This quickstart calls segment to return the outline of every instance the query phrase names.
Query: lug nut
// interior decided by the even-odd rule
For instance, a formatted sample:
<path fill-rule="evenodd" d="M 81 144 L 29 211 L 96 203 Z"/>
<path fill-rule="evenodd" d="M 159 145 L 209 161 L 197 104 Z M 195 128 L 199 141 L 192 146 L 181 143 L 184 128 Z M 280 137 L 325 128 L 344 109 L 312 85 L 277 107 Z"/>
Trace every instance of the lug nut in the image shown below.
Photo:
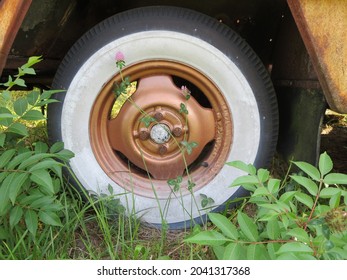
<path fill-rule="evenodd" d="M 165 145 L 161 145 L 158 150 L 160 155 L 164 155 L 167 151 L 167 147 Z"/>
<path fill-rule="evenodd" d="M 162 113 L 158 112 L 157 111 L 154 115 L 154 117 L 158 122 L 163 120 L 163 118 L 164 118 Z"/>
<path fill-rule="evenodd" d="M 180 127 L 176 127 L 172 130 L 172 134 L 176 137 L 180 137 L 182 134 L 182 129 Z"/>
<path fill-rule="evenodd" d="M 143 141 L 148 139 L 149 137 L 150 136 L 148 131 L 144 130 L 143 130 L 139 132 L 139 136 L 140 140 L 141 140 Z"/>

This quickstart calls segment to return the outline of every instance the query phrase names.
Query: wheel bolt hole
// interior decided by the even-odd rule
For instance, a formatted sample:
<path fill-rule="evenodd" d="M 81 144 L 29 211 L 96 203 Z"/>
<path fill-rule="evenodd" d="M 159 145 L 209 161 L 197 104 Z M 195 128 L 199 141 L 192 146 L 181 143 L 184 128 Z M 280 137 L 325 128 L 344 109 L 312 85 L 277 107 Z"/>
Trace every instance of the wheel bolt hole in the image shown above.
<path fill-rule="evenodd" d="M 181 128 L 180 127 L 176 127 L 172 130 L 172 134 L 176 137 L 178 137 L 182 136 L 182 132 L 183 133 Z"/>
<path fill-rule="evenodd" d="M 164 145 L 160 145 L 158 151 L 160 155 L 164 155 L 167 151 L 167 147 Z"/>
<path fill-rule="evenodd" d="M 143 141 L 147 140 L 150 136 L 149 132 L 145 130 L 143 130 L 139 132 L 139 139 Z"/>
<path fill-rule="evenodd" d="M 155 120 L 159 122 L 163 120 L 164 118 L 163 114 L 159 112 L 157 112 L 154 114 L 154 118 L 157 119 Z"/>

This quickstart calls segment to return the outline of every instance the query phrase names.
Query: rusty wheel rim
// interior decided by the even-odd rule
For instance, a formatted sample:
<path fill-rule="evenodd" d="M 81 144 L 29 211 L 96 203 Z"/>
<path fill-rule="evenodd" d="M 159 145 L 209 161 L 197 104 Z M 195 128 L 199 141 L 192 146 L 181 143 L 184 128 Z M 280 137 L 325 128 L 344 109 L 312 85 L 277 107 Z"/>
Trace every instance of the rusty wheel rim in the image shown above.
<path fill-rule="evenodd" d="M 226 101 L 216 85 L 200 71 L 182 63 L 170 61 L 155 60 L 142 62 L 128 66 L 121 72 L 124 77 L 129 76 L 131 80 L 139 82 L 137 88 L 130 101 L 126 101 L 115 118 L 111 118 L 111 110 L 115 102 L 115 97 L 113 91 L 114 83 L 121 80 L 120 73 L 116 74 L 109 82 L 105 84 L 95 101 L 90 115 L 89 128 L 90 142 L 96 159 L 104 171 L 113 181 L 126 190 L 141 196 L 163 199 L 167 199 L 172 193 L 173 189 L 166 181 L 182 176 L 182 180 L 179 191 L 180 195 L 186 195 L 201 188 L 210 182 L 219 172 L 227 159 L 232 143 L 232 117 Z M 192 92 L 192 97 L 187 100 L 181 89 L 174 84 L 173 76 L 194 85 L 198 89 L 196 93 Z M 184 158 L 181 151 L 185 148 L 181 141 L 188 143 L 197 142 L 197 146 L 193 148 L 189 154 L 184 149 Z M 149 125 L 143 122 L 144 112 L 154 120 Z M 188 114 L 180 111 L 180 104 L 185 104 Z M 204 104 L 200 104 L 202 99 Z"/>

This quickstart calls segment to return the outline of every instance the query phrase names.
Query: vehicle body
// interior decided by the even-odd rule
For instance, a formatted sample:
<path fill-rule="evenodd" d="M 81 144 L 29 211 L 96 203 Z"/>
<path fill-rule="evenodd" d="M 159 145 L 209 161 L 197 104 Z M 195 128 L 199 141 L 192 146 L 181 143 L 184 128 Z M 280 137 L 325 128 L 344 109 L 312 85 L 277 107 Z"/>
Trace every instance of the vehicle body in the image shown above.
<path fill-rule="evenodd" d="M 3 80 L 10 75 L 32 55 L 42 55 L 44 60 L 38 65 L 37 76 L 29 78 L 28 82 L 33 85 L 50 87 L 55 76 L 54 86 L 64 85 L 64 78 L 60 78 L 60 72 L 73 72 L 73 67 L 61 67 L 57 70 L 64 57 L 77 56 L 76 47 L 82 53 L 90 37 L 98 40 L 98 29 L 90 29 L 101 22 L 98 26 L 102 33 L 109 33 L 111 21 L 106 19 L 118 13 L 119 29 L 134 28 L 135 31 L 117 35 L 115 42 L 121 46 L 124 38 L 130 41 L 124 45 L 130 49 L 137 41 L 134 34 L 143 34 L 144 42 L 153 42 L 152 48 L 157 49 L 152 39 L 146 35 L 158 29 L 155 34 L 168 43 L 175 42 L 159 30 L 168 30 L 167 34 L 189 34 L 189 27 L 184 26 L 185 22 L 202 26 L 212 17 L 223 24 L 215 28 L 216 23 L 211 22 L 206 30 L 228 34 L 225 25 L 232 30 L 250 46 L 249 52 L 254 52 L 259 58 L 271 80 L 272 85 L 267 85 L 268 79 L 264 78 L 265 85 L 269 88 L 274 86 L 276 99 L 269 90 L 271 97 L 259 103 L 273 102 L 275 105 L 264 104 L 258 105 L 268 111 L 266 117 L 271 119 L 271 134 L 267 139 L 267 131 L 262 135 L 259 144 L 271 142 L 272 147 L 263 152 L 272 156 L 275 149 L 287 159 L 305 160 L 315 163 L 319 148 L 320 126 L 326 103 L 334 110 L 343 113 L 347 113 L 347 80 L 343 78 L 346 65 L 347 49 L 345 32 L 347 23 L 347 1 L 331 0 L 316 1 L 312 0 L 266 0 L 262 1 L 216 0 L 212 2 L 208 0 L 198 1 L 168 0 L 134 0 L 128 1 L 116 0 L 48 0 L 18 1 L 1 0 L 0 5 L 0 15 L 4 21 L 0 30 L 0 72 Z M 145 66 L 155 70 L 147 73 L 146 77 L 153 75 L 169 92 L 174 87 L 160 77 L 155 67 L 160 68 L 166 75 L 190 81 L 190 76 L 196 76 L 196 80 L 202 80 L 201 84 L 209 83 L 209 79 L 199 74 L 197 70 L 180 62 L 182 76 L 171 63 L 174 59 L 174 47 L 169 59 L 155 58 L 156 67 L 149 63 Z M 153 142 L 161 145 L 160 156 L 152 161 L 148 158 L 150 172 L 155 179 L 167 181 L 179 175 L 181 171 L 169 172 L 158 171 L 161 164 L 168 170 L 173 162 L 164 161 L 166 151 L 171 149 L 171 145 L 163 145 L 152 138 Z M 146 169 L 146 165 L 141 162 L 141 151 L 136 156 L 131 151 L 137 147 L 127 148 L 129 138 L 123 141 L 114 140 L 113 147 L 120 151 L 138 167 Z M 103 170 L 107 170 L 114 162 L 103 163 L 109 151 L 96 140 L 97 144 L 92 144 L 95 155 Z M 216 94 L 210 101 L 213 112 L 227 108 L 232 100 L 223 105 L 216 105 L 224 102 Z M 177 41 L 197 52 L 205 53 L 194 43 L 189 43 L 185 35 L 177 35 Z M 208 127 L 218 127 L 218 117 L 214 118 L 207 110 L 203 115 L 196 114 L 196 118 L 201 119 L 210 114 L 211 121 L 206 121 Z M 114 127 L 120 127 L 124 130 L 133 123 L 127 121 L 132 115 L 128 112 Z M 216 144 L 219 139 L 214 132 L 204 127 L 203 131 L 212 134 L 211 138 L 196 136 L 201 142 L 208 143 L 213 138 Z M 201 35 L 189 35 L 192 39 L 197 38 L 209 43 L 209 35 L 199 30 Z M 248 67 L 247 58 L 245 64 L 240 66 L 241 72 L 253 66 L 257 67 L 258 60 Z M 98 125 L 99 119 L 94 120 L 91 113 L 89 130 Z M 124 15 L 139 20 L 135 28 Z M 156 20 L 149 17 L 156 12 L 159 14 L 158 23 L 151 23 Z M 61 140 L 61 132 L 53 132 L 54 140 Z M 100 131 L 89 135 L 92 139 L 99 139 Z M 193 157 L 189 163 L 194 163 L 200 155 L 193 153 Z M 203 109 L 191 104 L 189 109 L 199 111 Z M 223 49 L 226 43 L 221 42 L 214 45 Z M 144 86 L 146 79 L 142 79 L 140 90 L 145 91 Z M 228 120 L 220 128 L 228 131 Z M 129 73 L 136 76 L 136 69 L 130 67 Z M 229 64 L 221 55 L 220 64 Z M 268 163 L 268 159 L 255 165 L 262 166 Z M 65 114 L 58 110 L 52 109 L 64 118 Z M 217 73 L 209 76 L 218 78 L 223 73 Z M 278 117 L 280 123 L 277 143 L 277 128 Z M 146 190 L 138 195 L 151 196 Z M 237 122 L 236 112 L 230 122 Z M 219 162 L 212 171 L 219 172 Z M 164 192 L 159 195 L 162 201 L 167 194 Z M 177 11 L 171 19 L 170 9 Z M 210 53 L 214 54 L 213 48 L 206 45 L 206 50 L 210 48 Z M 207 15 L 201 21 L 197 20 L 200 15 Z M 82 41 L 72 47 L 83 34 Z M 224 159 L 228 159 L 221 151 L 219 156 Z M 152 94 L 151 98 L 161 98 L 157 94 Z M 225 46 L 224 54 L 231 56 Z M 125 61 L 127 60 L 127 49 L 124 49 Z M 108 136 L 100 137 L 102 144 Z M 145 14 L 147 18 L 142 21 L 143 27 L 140 19 Z M 76 77 L 83 75 L 76 69 Z M 69 88 L 70 80 L 62 88 Z M 237 57 L 232 61 L 238 67 Z M 109 43 L 103 36 L 104 46 Z M 148 62 L 153 54 L 148 52 Z M 171 116 L 171 110 L 163 112 Z M 244 48 L 243 43 L 234 43 Z M 181 102 L 172 97 L 172 102 Z M 139 134 L 147 128 L 141 127 Z M 185 8 L 178 11 L 173 7 Z M 144 106 L 149 104 L 139 100 Z M 114 182 L 121 179 L 113 177 Z M 197 57 L 195 64 L 200 65 Z M 163 6 L 162 11 L 156 6 Z M 165 19 L 165 12 L 170 16 Z M 177 25 L 173 30 L 170 25 Z M 213 80 L 208 87 L 213 87 Z M 159 123 L 162 118 L 155 118 Z M 159 156 L 153 152 L 152 157 Z M 247 130 L 247 119 L 244 124 Z M 179 165 L 176 159 L 173 164 Z M 129 10 L 135 12 L 122 13 Z M 213 42 L 214 34 L 210 34 Z M 144 51 L 139 47 L 138 52 Z M 189 17 L 185 17 L 185 10 Z M 51 112 L 51 119 L 55 118 Z M 177 224 L 174 218 L 172 223 Z M 217 160 L 207 157 L 212 161 Z M 100 104 L 107 102 L 102 100 Z"/>

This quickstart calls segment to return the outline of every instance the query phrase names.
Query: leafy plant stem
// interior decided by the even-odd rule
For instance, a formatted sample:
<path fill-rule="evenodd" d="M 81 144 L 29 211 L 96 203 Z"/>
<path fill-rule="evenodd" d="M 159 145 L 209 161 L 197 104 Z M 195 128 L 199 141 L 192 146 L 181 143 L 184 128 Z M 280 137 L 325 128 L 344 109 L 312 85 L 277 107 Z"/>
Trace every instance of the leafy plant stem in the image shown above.
<path fill-rule="evenodd" d="M 309 222 L 311 221 L 316 207 L 320 196 L 320 192 L 324 183 L 322 178 L 319 183 L 318 191 L 316 196 L 315 199 L 314 203 L 309 216 L 307 220 L 307 221 L 304 226 L 304 230 L 306 230 Z"/>

